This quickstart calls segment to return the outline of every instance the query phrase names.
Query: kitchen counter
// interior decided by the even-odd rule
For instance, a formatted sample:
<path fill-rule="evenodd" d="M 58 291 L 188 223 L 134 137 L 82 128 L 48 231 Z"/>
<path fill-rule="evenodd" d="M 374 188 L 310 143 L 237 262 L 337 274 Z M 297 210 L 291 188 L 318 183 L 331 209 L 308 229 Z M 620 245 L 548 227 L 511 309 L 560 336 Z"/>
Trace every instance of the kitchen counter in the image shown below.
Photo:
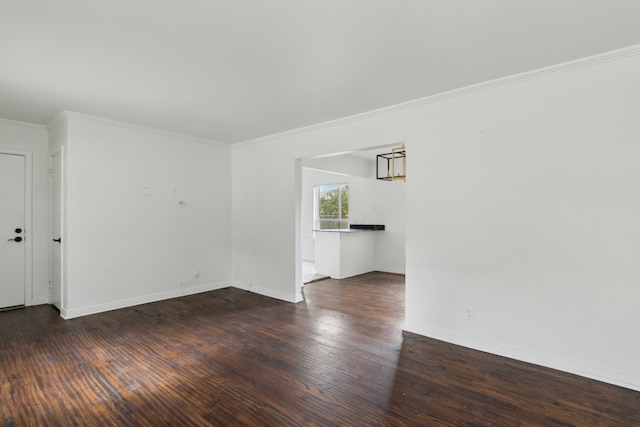
<path fill-rule="evenodd" d="M 314 229 L 313 232 L 332 232 L 349 233 L 356 232 L 377 231 L 385 231 L 385 225 L 373 224 L 351 224 L 349 229 Z"/>
<path fill-rule="evenodd" d="M 317 271 L 336 279 L 340 279 L 366 273 L 374 270 L 375 258 L 376 234 L 370 231 L 383 231 L 385 226 L 371 226 L 363 225 L 365 228 L 335 229 L 329 229 L 315 230 L 315 266 Z"/>
<path fill-rule="evenodd" d="M 317 232 L 325 232 L 344 233 L 357 233 L 371 231 L 369 230 L 349 229 L 315 229 L 312 231 Z"/>

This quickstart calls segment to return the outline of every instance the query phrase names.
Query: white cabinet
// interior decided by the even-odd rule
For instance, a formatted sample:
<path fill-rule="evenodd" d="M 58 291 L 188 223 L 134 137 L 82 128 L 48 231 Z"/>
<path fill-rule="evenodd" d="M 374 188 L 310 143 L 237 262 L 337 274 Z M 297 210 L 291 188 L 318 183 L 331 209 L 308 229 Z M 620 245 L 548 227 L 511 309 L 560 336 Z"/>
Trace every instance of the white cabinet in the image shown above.
<path fill-rule="evenodd" d="M 375 240 L 377 231 L 348 230 L 315 230 L 315 268 L 319 273 L 328 275 L 332 278 L 340 279 L 366 273 L 374 270 L 375 254 Z"/>

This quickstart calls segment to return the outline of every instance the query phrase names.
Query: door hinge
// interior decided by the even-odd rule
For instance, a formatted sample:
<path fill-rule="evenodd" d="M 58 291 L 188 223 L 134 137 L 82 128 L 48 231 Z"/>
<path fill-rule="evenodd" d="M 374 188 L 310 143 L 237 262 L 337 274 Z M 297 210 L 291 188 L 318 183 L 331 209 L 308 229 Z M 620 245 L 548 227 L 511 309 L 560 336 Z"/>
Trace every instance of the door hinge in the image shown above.
<path fill-rule="evenodd" d="M 50 168 L 48 174 L 49 172 L 49 177 L 52 178 L 53 176 L 53 170 L 54 169 Z"/>
<path fill-rule="evenodd" d="M 52 289 L 52 282 L 53 281 L 49 280 L 49 289 Z"/>

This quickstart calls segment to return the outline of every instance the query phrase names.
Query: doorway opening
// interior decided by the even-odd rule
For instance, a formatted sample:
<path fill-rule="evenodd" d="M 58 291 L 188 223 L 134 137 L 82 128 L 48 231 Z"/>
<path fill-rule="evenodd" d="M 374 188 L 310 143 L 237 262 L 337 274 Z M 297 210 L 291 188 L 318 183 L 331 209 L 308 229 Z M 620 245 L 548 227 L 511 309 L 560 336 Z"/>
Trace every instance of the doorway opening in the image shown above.
<path fill-rule="evenodd" d="M 399 144 L 395 143 L 365 149 L 300 159 L 296 162 L 297 190 L 298 194 L 296 206 L 297 232 L 296 265 L 300 272 L 296 279 L 296 294 L 301 295 L 304 284 L 330 277 L 330 273 L 316 268 L 317 237 L 320 229 L 317 225 L 318 197 L 318 188 L 348 188 L 348 205 L 349 211 L 345 227 L 337 227 L 348 233 L 351 225 L 360 226 L 369 224 L 384 225 L 384 231 L 364 231 L 376 237 L 368 240 L 371 270 L 399 274 L 405 274 L 405 215 L 406 193 L 404 182 L 387 182 L 376 179 L 376 155 Z M 362 251 L 357 250 L 358 256 L 363 256 Z M 346 256 L 347 263 L 350 256 Z"/>

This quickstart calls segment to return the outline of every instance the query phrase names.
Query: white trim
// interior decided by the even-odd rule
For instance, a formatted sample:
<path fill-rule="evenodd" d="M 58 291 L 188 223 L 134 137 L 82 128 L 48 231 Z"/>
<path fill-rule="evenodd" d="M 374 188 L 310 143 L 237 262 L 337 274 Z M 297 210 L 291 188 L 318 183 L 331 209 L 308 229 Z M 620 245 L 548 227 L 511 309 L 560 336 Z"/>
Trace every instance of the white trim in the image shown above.
<path fill-rule="evenodd" d="M 51 153 L 49 157 L 49 168 L 50 172 L 49 179 L 49 298 L 48 303 L 53 305 L 53 291 L 52 287 L 53 279 L 53 238 L 60 238 L 66 243 L 65 229 L 64 225 L 65 193 L 65 187 L 64 183 L 65 178 L 64 169 L 65 165 L 64 150 L 64 144 L 56 151 Z M 53 170 L 53 159 L 55 155 L 60 155 L 60 174 L 61 178 L 60 199 L 60 236 L 53 236 L 53 178 L 51 174 Z M 60 305 L 61 311 L 65 306 L 64 302 L 65 284 L 65 247 L 61 242 L 60 255 Z"/>
<path fill-rule="evenodd" d="M 395 274 L 399 274 L 403 275 L 406 274 L 405 268 L 404 266 L 400 267 L 396 266 L 391 266 L 377 265 L 379 266 L 375 266 L 374 271 L 384 272 L 389 273 Z"/>
<path fill-rule="evenodd" d="M 473 337 L 415 322 L 405 321 L 403 329 L 409 332 L 492 354 L 542 366 L 585 377 L 634 390 L 640 392 L 640 378 L 637 374 L 621 372 L 586 364 L 585 363 L 551 354 L 537 352 L 530 349 L 496 343 L 487 342 Z"/>
<path fill-rule="evenodd" d="M 81 308 L 71 309 L 61 309 L 61 317 L 67 320 L 70 319 L 134 306 L 144 304 L 200 293 L 216 290 L 228 287 L 233 287 L 287 302 L 297 303 L 302 300 L 301 295 L 299 299 L 292 299 L 290 295 L 276 290 L 254 286 L 249 283 L 237 281 L 226 281 L 222 282 L 201 285 L 147 295 Z"/>
<path fill-rule="evenodd" d="M 0 124 L 10 125 L 23 127 L 24 128 L 35 129 L 39 130 L 46 129 L 46 126 L 39 124 L 27 122 L 8 119 L 2 118 L 0 118 Z"/>
<path fill-rule="evenodd" d="M 324 122 L 244 141 L 230 144 L 232 148 L 240 148 L 268 142 L 274 140 L 341 125 L 347 124 L 397 111 L 405 110 L 428 104 L 436 103 L 465 95 L 488 90 L 498 87 L 519 83 L 525 81 L 596 65 L 633 56 L 640 55 L 640 44 L 603 53 L 525 72 L 470 85 L 402 103 L 389 106 Z"/>
<path fill-rule="evenodd" d="M 140 125 L 132 123 L 126 122 L 74 112 L 66 110 L 58 115 L 48 126 L 54 126 L 57 120 L 61 118 L 61 116 L 69 118 L 74 117 L 82 118 L 124 128 L 135 130 L 145 131 L 161 135 L 188 139 L 192 141 L 210 145 L 212 144 L 222 147 L 230 148 L 230 144 L 195 136 L 167 130 Z"/>
<path fill-rule="evenodd" d="M 72 309 L 61 309 L 61 316 L 66 320 L 83 316 L 95 314 L 154 302 L 195 294 L 216 290 L 231 286 L 230 282 L 220 282 L 201 285 L 147 295 L 90 306 L 82 308 Z"/>
<path fill-rule="evenodd" d="M 63 111 L 58 114 L 49 122 L 46 125 L 47 130 L 50 130 L 58 126 L 59 124 L 67 119 L 67 112 Z"/>
<path fill-rule="evenodd" d="M 25 306 L 29 306 L 33 305 L 33 242 L 35 237 L 33 223 L 33 153 L 29 150 L 25 155 L 25 205 L 26 227 L 28 227 L 25 233 L 26 237 L 25 272 Z"/>
<path fill-rule="evenodd" d="M 25 166 L 25 186 L 24 190 L 25 202 L 25 236 L 24 241 L 25 245 L 24 298 L 24 305 L 29 306 L 33 305 L 33 242 L 34 238 L 33 227 L 33 152 L 29 150 L 25 150 L 5 148 L 0 148 L 0 154 L 17 155 L 24 156 Z"/>
<path fill-rule="evenodd" d="M 235 288 L 247 291 L 283 301 L 287 302 L 296 303 L 302 300 L 301 296 L 295 296 L 292 298 L 291 294 L 287 293 L 281 291 L 268 288 L 261 287 L 250 283 L 239 281 L 233 281 L 231 285 Z"/>

